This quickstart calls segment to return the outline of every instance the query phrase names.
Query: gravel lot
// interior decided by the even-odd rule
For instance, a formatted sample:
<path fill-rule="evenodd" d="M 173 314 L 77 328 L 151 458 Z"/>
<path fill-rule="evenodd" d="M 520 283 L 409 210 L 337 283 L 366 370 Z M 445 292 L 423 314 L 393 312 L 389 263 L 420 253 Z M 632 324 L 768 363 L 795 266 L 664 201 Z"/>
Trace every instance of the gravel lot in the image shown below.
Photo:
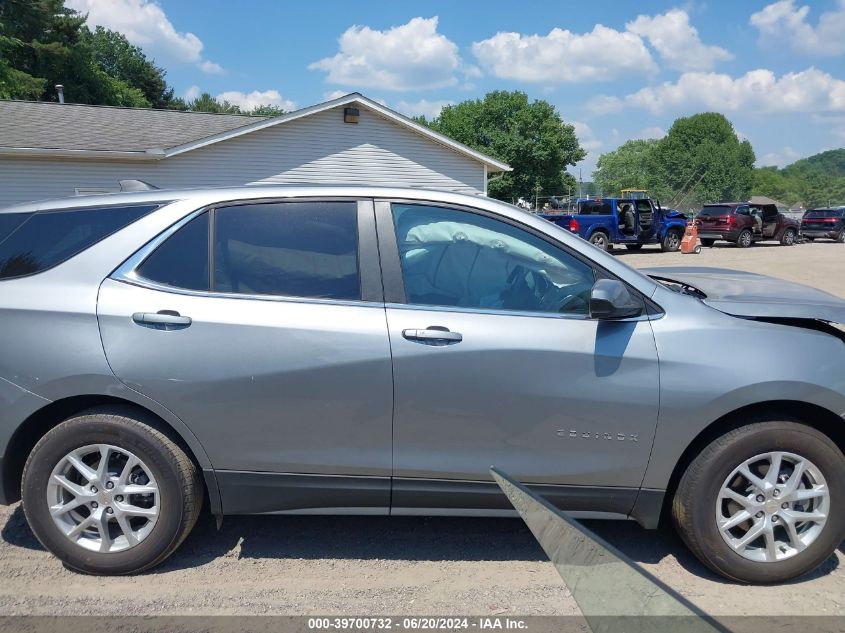
<path fill-rule="evenodd" d="M 414 614 L 519 615 L 578 614 L 577 607 L 557 574 L 520 519 L 373 518 L 341 517 L 227 517 L 220 532 L 206 515 L 177 553 L 158 569 L 138 577 L 101 579 L 69 572 L 41 548 L 26 525 L 20 506 L 0 508 L 0 614 L 128 614 Z M 705 570 L 684 548 L 670 530 L 648 532 L 629 522 L 590 522 L 591 528 L 702 608 L 716 615 L 787 615 L 792 614 L 845 615 L 845 571 L 838 568 L 845 559 L 845 546 L 808 578 L 780 587 L 749 587 L 729 584 Z M 638 253 L 615 251 L 628 263 L 637 267 L 663 265 L 718 266 L 764 273 L 813 285 L 845 298 L 845 245 L 818 243 L 784 247 L 759 245 L 745 251 L 728 246 L 705 249 L 701 255 L 663 254 L 646 248 Z"/>

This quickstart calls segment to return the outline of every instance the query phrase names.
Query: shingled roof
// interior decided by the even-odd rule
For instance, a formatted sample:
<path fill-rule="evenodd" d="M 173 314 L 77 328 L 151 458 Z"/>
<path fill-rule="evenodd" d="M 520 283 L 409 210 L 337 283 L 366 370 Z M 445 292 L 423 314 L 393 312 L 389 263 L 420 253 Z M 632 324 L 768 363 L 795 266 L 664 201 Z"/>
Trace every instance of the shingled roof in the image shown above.
<path fill-rule="evenodd" d="M 293 121 L 332 108 L 349 105 L 363 106 L 380 116 L 450 149 L 483 163 L 489 172 L 511 171 L 507 164 L 460 143 L 357 93 L 351 93 L 332 100 L 273 117 L 218 114 L 47 102 L 0 101 L 0 155 L 23 156 L 53 155 L 97 159 L 160 160 L 245 134 Z"/>
<path fill-rule="evenodd" d="M 231 131 L 267 118 L 239 115 L 86 105 L 80 104 L 60 104 L 51 102 L 0 101 L 0 146 L 22 148 L 134 152 L 144 152 L 152 150 L 164 150 L 210 136 Z"/>

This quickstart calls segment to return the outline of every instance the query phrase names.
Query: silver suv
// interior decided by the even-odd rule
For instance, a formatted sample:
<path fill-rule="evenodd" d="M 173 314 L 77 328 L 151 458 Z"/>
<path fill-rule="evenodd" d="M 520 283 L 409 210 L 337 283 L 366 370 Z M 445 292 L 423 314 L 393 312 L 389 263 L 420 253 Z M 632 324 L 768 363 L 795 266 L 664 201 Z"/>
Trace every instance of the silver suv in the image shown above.
<path fill-rule="evenodd" d="M 811 288 L 750 274 L 722 270 L 664 269 L 642 274 L 543 219 L 490 199 L 414 189 L 359 187 L 245 187 L 188 191 L 143 191 L 21 205 L 0 211 L 0 490 L 4 504 L 22 499 L 26 517 L 41 543 L 73 569 L 102 574 L 131 574 L 162 562 L 189 533 L 204 502 L 213 514 L 286 513 L 502 515 L 511 510 L 489 475 L 490 465 L 510 474 L 576 517 L 631 518 L 650 528 L 670 514 L 690 549 L 714 571 L 742 582 L 774 582 L 808 572 L 830 556 L 845 534 L 845 333 L 845 301 Z"/>

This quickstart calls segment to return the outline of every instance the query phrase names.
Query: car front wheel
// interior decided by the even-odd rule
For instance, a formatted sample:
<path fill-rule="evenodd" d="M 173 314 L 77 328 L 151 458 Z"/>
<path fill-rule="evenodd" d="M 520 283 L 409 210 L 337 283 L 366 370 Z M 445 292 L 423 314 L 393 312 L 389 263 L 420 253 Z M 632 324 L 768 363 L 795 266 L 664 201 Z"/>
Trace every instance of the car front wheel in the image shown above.
<path fill-rule="evenodd" d="M 691 463 L 681 479 L 673 500 L 673 517 L 681 537 L 696 556 L 714 571 L 728 578 L 748 583 L 773 583 L 796 577 L 811 571 L 831 556 L 845 535 L 845 457 L 829 438 L 815 429 L 793 421 L 759 421 L 732 430 L 710 443 Z"/>
<path fill-rule="evenodd" d="M 135 573 L 159 564 L 176 549 L 196 522 L 202 504 L 203 490 L 197 468 L 182 449 L 141 414 L 130 408 L 93 409 L 63 422 L 51 430 L 36 444 L 25 465 L 22 488 L 23 507 L 28 522 L 39 541 L 70 568 L 87 573 L 109 575 Z"/>
<path fill-rule="evenodd" d="M 796 235 L 795 231 L 792 229 L 787 229 L 784 233 L 780 241 L 781 245 L 791 246 L 795 243 L 795 239 Z"/>
<path fill-rule="evenodd" d="M 661 248 L 663 252 L 674 252 L 679 250 L 682 238 L 680 231 L 672 229 L 668 231 L 661 242 Z"/>

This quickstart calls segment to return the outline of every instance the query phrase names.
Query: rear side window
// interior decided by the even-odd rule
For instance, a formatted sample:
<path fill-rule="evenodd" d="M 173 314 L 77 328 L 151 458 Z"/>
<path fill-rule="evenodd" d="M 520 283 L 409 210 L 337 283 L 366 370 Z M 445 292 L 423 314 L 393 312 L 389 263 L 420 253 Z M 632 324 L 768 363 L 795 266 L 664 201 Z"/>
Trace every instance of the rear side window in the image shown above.
<path fill-rule="evenodd" d="M 612 209 L 610 201 L 593 200 L 595 201 L 583 201 L 578 204 L 578 213 L 581 215 L 612 215 Z"/>
<path fill-rule="evenodd" d="M 214 290 L 224 292 L 349 300 L 361 298 L 358 265 L 357 202 L 287 202 L 226 207 L 215 211 L 214 276 Z"/>
<path fill-rule="evenodd" d="M 44 211 L 26 215 L 21 223 L 7 219 L 12 216 L 22 219 L 20 214 L 0 214 L 0 279 L 19 277 L 42 272 L 65 261 L 154 210 L 160 205 L 131 206 L 50 211 Z"/>
<path fill-rule="evenodd" d="M 811 210 L 806 213 L 805 218 L 835 218 L 839 217 L 843 215 L 843 211 L 831 210 Z"/>
<path fill-rule="evenodd" d="M 191 221 L 167 239 L 136 269 L 140 276 L 155 282 L 182 289 L 240 294 L 354 300 L 361 299 L 358 261 L 357 202 L 281 202 L 231 206 L 209 211 Z M 209 248 L 209 239 L 213 239 L 213 249 Z"/>

